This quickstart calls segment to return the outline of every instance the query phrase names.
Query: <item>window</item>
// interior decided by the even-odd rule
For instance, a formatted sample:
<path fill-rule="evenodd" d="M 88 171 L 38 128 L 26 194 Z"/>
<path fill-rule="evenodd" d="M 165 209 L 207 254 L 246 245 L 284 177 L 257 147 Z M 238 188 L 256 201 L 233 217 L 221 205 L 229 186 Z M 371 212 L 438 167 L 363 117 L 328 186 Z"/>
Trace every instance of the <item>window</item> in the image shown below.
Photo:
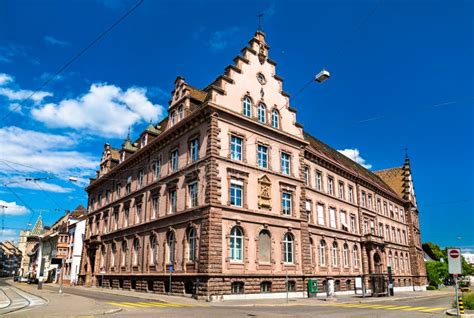
<path fill-rule="evenodd" d="M 270 234 L 268 231 L 264 230 L 262 231 L 261 231 L 259 235 L 258 248 L 258 261 L 261 263 L 270 263 L 271 259 L 271 239 Z"/>
<path fill-rule="evenodd" d="M 267 293 L 271 292 L 271 287 L 272 283 L 268 281 L 263 281 L 265 282 L 261 282 L 260 287 L 260 292 L 263 293 Z"/>
<path fill-rule="evenodd" d="M 171 117 L 171 125 L 174 125 L 176 122 L 176 112 L 173 111 L 171 114 L 170 119 Z"/>
<path fill-rule="evenodd" d="M 342 229 L 347 231 L 349 230 L 347 222 L 347 215 L 345 211 L 340 211 L 340 221 Z"/>
<path fill-rule="evenodd" d="M 232 135 L 231 138 L 231 159 L 233 160 L 237 160 L 241 161 L 242 159 L 242 142 L 243 142 L 242 138 Z"/>
<path fill-rule="evenodd" d="M 318 171 L 316 173 L 316 190 L 321 191 L 322 191 L 322 173 Z"/>
<path fill-rule="evenodd" d="M 198 186 L 197 182 L 193 182 L 188 185 L 189 201 L 189 206 L 192 207 L 196 207 L 198 204 Z"/>
<path fill-rule="evenodd" d="M 367 199 L 365 191 L 362 191 L 361 194 L 362 201 L 361 203 L 362 207 L 366 207 L 367 205 Z"/>
<path fill-rule="evenodd" d="M 141 188 L 143 186 L 144 180 L 144 174 L 143 170 L 140 170 L 138 174 L 138 188 Z"/>
<path fill-rule="evenodd" d="M 141 204 L 137 205 L 136 206 L 136 223 L 140 223 L 141 217 L 142 208 Z"/>
<path fill-rule="evenodd" d="M 325 207 L 321 204 L 318 204 L 317 206 L 318 224 L 321 225 L 325 225 L 324 208 Z"/>
<path fill-rule="evenodd" d="M 292 213 L 292 194 L 288 192 L 282 192 L 281 202 L 282 208 L 282 213 L 285 215 L 291 215 Z"/>
<path fill-rule="evenodd" d="M 279 115 L 278 110 L 274 109 L 272 111 L 272 127 L 275 128 L 279 128 Z"/>
<path fill-rule="evenodd" d="M 401 233 L 400 229 L 397 229 L 397 243 L 401 243 Z"/>
<path fill-rule="evenodd" d="M 339 190 L 338 188 L 339 192 L 339 199 L 344 200 L 345 200 L 344 185 L 344 183 L 343 182 L 339 182 Z"/>
<path fill-rule="evenodd" d="M 344 244 L 343 247 L 343 265 L 344 267 L 348 267 L 349 265 L 349 249 L 347 244 Z"/>
<path fill-rule="evenodd" d="M 403 223 L 405 221 L 404 212 L 402 208 L 400 208 L 400 219 Z"/>
<path fill-rule="evenodd" d="M 262 168 L 268 168 L 268 147 L 262 145 L 258 145 L 257 148 L 257 162 L 259 167 Z"/>
<path fill-rule="evenodd" d="M 386 225 L 386 227 L 385 240 L 388 241 L 390 240 L 390 230 L 389 225 Z"/>
<path fill-rule="evenodd" d="M 120 192 L 121 188 L 121 184 L 119 183 L 118 183 L 115 188 L 115 190 L 116 198 L 120 198 L 121 190 Z"/>
<path fill-rule="evenodd" d="M 126 193 L 127 195 L 131 193 L 131 188 L 132 178 L 130 175 L 127 179 L 126 189 Z"/>
<path fill-rule="evenodd" d="M 394 243 L 396 240 L 396 234 L 395 229 L 396 228 L 392 227 L 392 231 L 391 235 L 392 233 L 391 239 Z"/>
<path fill-rule="evenodd" d="M 357 233 L 356 222 L 356 216 L 352 214 L 351 214 L 350 218 L 350 222 L 351 232 L 353 233 Z"/>
<path fill-rule="evenodd" d="M 281 170 L 282 174 L 289 175 L 290 175 L 290 164 L 291 162 L 290 155 L 286 153 L 282 152 L 281 155 Z"/>
<path fill-rule="evenodd" d="M 407 244 L 407 242 L 406 233 L 404 229 L 402 232 L 402 234 L 403 244 Z"/>
<path fill-rule="evenodd" d="M 133 265 L 136 266 L 138 265 L 138 259 L 139 243 L 138 239 L 134 239 L 133 244 Z"/>
<path fill-rule="evenodd" d="M 159 198 L 158 196 L 154 196 L 152 199 L 152 218 L 156 218 L 158 214 L 159 210 Z"/>
<path fill-rule="evenodd" d="M 328 177 L 328 194 L 333 195 L 334 195 L 334 181 L 332 177 Z"/>
<path fill-rule="evenodd" d="M 122 266 L 126 266 L 126 262 L 127 258 L 128 250 L 127 242 L 126 241 L 122 241 L 122 257 L 121 264 Z"/>
<path fill-rule="evenodd" d="M 307 219 L 309 223 L 310 223 L 314 222 L 312 220 L 312 202 L 310 200 L 306 200 L 305 206 L 307 214 Z"/>
<path fill-rule="evenodd" d="M 364 234 L 368 234 L 369 232 L 369 221 L 366 219 L 364 219 Z"/>
<path fill-rule="evenodd" d="M 129 221 L 129 207 L 126 207 L 124 210 L 124 227 L 128 227 Z"/>
<path fill-rule="evenodd" d="M 175 238 L 174 233 L 173 231 L 169 231 L 167 237 L 167 241 L 168 257 L 167 259 L 169 264 L 173 264 L 174 263 L 175 251 Z"/>
<path fill-rule="evenodd" d="M 283 240 L 284 252 L 284 262 L 287 263 L 293 263 L 294 261 L 294 256 L 293 241 L 293 237 L 291 234 L 287 233 L 286 233 Z"/>
<path fill-rule="evenodd" d="M 330 224 L 330 225 L 332 228 L 336 228 L 336 212 L 334 208 L 329 208 Z"/>
<path fill-rule="evenodd" d="M 141 148 L 145 147 L 147 144 L 148 139 L 148 135 L 146 134 L 142 136 L 141 141 Z"/>
<path fill-rule="evenodd" d="M 398 219 L 398 208 L 399 207 L 395 206 L 395 218 Z"/>
<path fill-rule="evenodd" d="M 106 190 L 105 201 L 106 199 L 106 204 L 109 204 L 110 202 L 111 194 L 110 190 Z"/>
<path fill-rule="evenodd" d="M 390 204 L 389 207 L 390 213 L 390 217 L 393 218 L 394 218 L 394 213 L 392 204 Z"/>
<path fill-rule="evenodd" d="M 368 209 L 373 209 L 373 205 L 372 196 L 370 193 L 368 196 Z"/>
<path fill-rule="evenodd" d="M 169 199 L 170 209 L 170 213 L 175 213 L 177 210 L 177 193 L 176 189 L 173 189 L 169 191 Z"/>
<path fill-rule="evenodd" d="M 377 211 L 377 212 L 381 213 L 382 212 L 381 205 L 381 200 L 379 199 L 377 199 L 377 209 L 376 207 Z"/>
<path fill-rule="evenodd" d="M 309 186 L 310 185 L 309 182 L 310 178 L 309 173 L 310 175 L 309 167 L 305 166 L 304 169 L 304 175 L 305 185 Z"/>
<path fill-rule="evenodd" d="M 192 262 L 196 261 L 197 241 L 197 237 L 195 228 L 190 228 L 188 232 L 188 238 L 187 242 L 188 246 L 188 261 Z"/>
<path fill-rule="evenodd" d="M 384 236 L 383 229 L 383 224 L 381 223 L 379 223 L 379 230 L 378 232 L 379 236 L 383 236 L 382 237 Z"/>
<path fill-rule="evenodd" d="M 233 261 L 242 261 L 243 259 L 243 237 L 242 230 L 238 227 L 233 227 L 230 234 L 230 260 Z"/>
<path fill-rule="evenodd" d="M 182 120 L 184 117 L 184 110 L 183 106 L 180 106 L 178 109 L 178 116 L 179 120 Z"/>
<path fill-rule="evenodd" d="M 243 102 L 243 114 L 248 117 L 251 117 L 252 115 L 252 103 L 250 97 L 246 96 L 245 95 Z"/>
<path fill-rule="evenodd" d="M 333 242 L 332 249 L 332 265 L 333 267 L 337 267 L 339 265 L 338 254 L 338 244 L 335 242 Z"/>
<path fill-rule="evenodd" d="M 178 149 L 174 149 L 170 154 L 170 159 L 171 169 L 173 172 L 178 170 Z"/>
<path fill-rule="evenodd" d="M 353 191 L 353 187 L 351 186 L 349 186 L 348 190 L 348 194 L 349 202 L 353 203 L 354 202 Z"/>
<path fill-rule="evenodd" d="M 242 202 L 243 186 L 243 182 L 241 181 L 235 180 L 231 180 L 230 189 L 230 205 L 241 207 L 242 207 Z"/>
<path fill-rule="evenodd" d="M 288 285 L 287 288 L 288 292 L 295 292 L 296 290 L 296 282 L 294 281 L 288 281 Z"/>
<path fill-rule="evenodd" d="M 231 294 L 243 294 L 244 292 L 244 283 L 242 282 L 232 282 L 231 287 Z"/>
<path fill-rule="evenodd" d="M 358 249 L 357 245 L 354 245 L 353 250 L 353 266 L 356 268 L 360 267 L 359 266 L 359 262 Z"/>
<path fill-rule="evenodd" d="M 258 107 L 258 121 L 261 123 L 266 123 L 266 108 L 265 104 L 261 103 L 260 103 Z"/>
<path fill-rule="evenodd" d="M 199 157 L 199 140 L 197 137 L 190 142 L 189 149 L 189 158 L 191 163 L 197 161 Z"/>
<path fill-rule="evenodd" d="M 116 245 L 116 243 L 112 243 L 111 248 L 111 265 L 112 267 L 115 266 L 116 254 L 117 250 Z"/>
<path fill-rule="evenodd" d="M 118 229 L 119 217 L 118 211 L 115 211 L 113 215 L 114 219 L 114 230 L 117 230 Z"/>
<path fill-rule="evenodd" d="M 323 240 L 320 241 L 319 250 L 319 265 L 321 266 L 325 266 L 326 264 L 326 242 Z"/>
<path fill-rule="evenodd" d="M 161 172 L 161 159 L 157 159 L 153 164 L 153 170 L 154 178 L 155 180 L 160 178 Z"/>
<path fill-rule="evenodd" d="M 157 264 L 158 262 L 158 247 L 157 240 L 155 235 L 152 235 L 150 238 L 150 264 Z"/>

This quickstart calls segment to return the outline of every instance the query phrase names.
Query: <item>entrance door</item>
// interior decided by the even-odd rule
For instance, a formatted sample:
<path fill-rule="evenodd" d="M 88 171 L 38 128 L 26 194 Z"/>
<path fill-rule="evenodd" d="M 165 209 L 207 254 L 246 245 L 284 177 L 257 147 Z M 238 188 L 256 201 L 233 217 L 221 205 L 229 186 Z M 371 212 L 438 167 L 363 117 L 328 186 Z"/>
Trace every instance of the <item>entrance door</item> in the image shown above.
<path fill-rule="evenodd" d="M 375 253 L 373 258 L 374 262 L 374 270 L 376 274 L 381 274 L 383 271 L 383 266 L 379 253 Z"/>

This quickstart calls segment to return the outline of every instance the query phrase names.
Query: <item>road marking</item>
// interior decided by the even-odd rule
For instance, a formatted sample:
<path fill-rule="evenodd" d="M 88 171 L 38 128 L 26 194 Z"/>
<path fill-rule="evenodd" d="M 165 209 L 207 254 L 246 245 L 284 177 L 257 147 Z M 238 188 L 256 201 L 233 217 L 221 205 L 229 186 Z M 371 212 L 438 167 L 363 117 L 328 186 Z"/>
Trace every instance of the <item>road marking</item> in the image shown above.
<path fill-rule="evenodd" d="M 398 310 L 403 309 L 410 308 L 413 306 L 395 306 L 397 307 L 387 308 L 387 310 Z"/>
<path fill-rule="evenodd" d="M 170 303 L 160 302 L 108 302 L 108 304 L 109 304 L 121 307 L 130 308 L 134 308 L 138 307 L 142 308 L 159 307 L 163 308 L 168 307 L 207 307 L 203 305 L 181 304 Z"/>
<path fill-rule="evenodd" d="M 447 308 L 443 308 L 440 307 L 436 308 L 432 308 L 424 310 L 420 310 L 423 312 L 430 312 L 440 310 L 444 310 Z"/>
<path fill-rule="evenodd" d="M 413 311 L 417 310 L 428 309 L 428 307 L 420 306 L 416 307 L 415 307 L 404 309 L 401 310 L 409 311 Z"/>
<path fill-rule="evenodd" d="M 127 305 L 126 305 L 122 303 L 110 302 L 107 303 L 110 304 L 121 307 L 129 308 L 133 308 L 135 306 Z"/>

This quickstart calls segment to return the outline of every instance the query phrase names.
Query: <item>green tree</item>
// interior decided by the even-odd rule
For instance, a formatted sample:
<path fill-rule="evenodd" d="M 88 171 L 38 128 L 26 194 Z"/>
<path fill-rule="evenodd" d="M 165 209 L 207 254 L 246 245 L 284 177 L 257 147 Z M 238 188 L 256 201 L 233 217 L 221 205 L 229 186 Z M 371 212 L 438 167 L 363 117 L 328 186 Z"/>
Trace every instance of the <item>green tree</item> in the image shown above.
<path fill-rule="evenodd" d="M 449 275 L 448 272 L 448 268 L 447 263 L 438 261 L 428 261 L 427 263 L 426 261 L 427 276 L 429 283 L 429 285 L 433 286 L 438 287 L 438 285 L 443 283 Z"/>

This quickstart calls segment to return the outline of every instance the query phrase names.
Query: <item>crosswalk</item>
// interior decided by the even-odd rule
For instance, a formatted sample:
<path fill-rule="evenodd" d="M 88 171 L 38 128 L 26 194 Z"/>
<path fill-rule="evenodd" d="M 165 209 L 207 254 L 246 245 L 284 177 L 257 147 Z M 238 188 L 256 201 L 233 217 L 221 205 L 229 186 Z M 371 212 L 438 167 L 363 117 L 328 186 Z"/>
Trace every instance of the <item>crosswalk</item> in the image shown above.
<path fill-rule="evenodd" d="M 149 301 L 145 302 L 108 302 L 108 304 L 123 308 L 165 308 L 190 307 L 203 307 L 204 305 L 182 304 L 171 303 L 159 302 L 154 302 Z"/>
<path fill-rule="evenodd" d="M 351 308 L 358 309 L 356 308 L 363 309 L 391 310 L 408 311 L 415 311 L 429 313 L 438 313 L 442 312 L 448 308 L 441 307 L 434 307 L 418 306 L 396 305 L 375 304 L 351 303 L 335 303 L 331 304 L 327 304 L 326 306 L 347 308 L 353 309 Z"/>

